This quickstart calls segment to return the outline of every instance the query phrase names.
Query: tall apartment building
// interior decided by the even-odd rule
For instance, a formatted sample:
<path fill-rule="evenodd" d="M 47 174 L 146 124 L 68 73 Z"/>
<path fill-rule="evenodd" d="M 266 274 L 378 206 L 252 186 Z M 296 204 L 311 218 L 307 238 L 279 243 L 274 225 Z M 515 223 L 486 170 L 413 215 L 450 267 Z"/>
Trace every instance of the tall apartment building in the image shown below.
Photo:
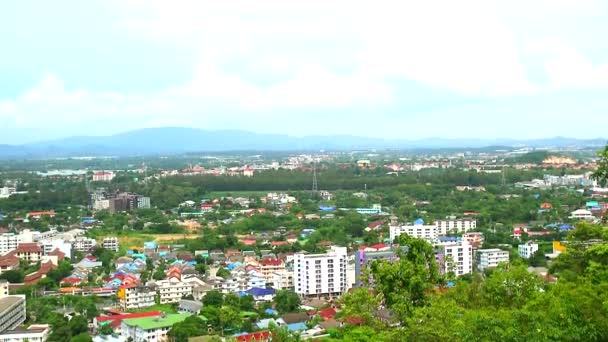
<path fill-rule="evenodd" d="M 347 255 L 347 247 L 333 247 L 327 253 L 319 254 L 310 254 L 298 253 L 294 255 L 294 289 L 296 293 L 302 296 L 315 296 L 325 295 L 334 296 L 339 295 L 345 292 L 347 288 L 347 277 L 346 273 Z"/>
<path fill-rule="evenodd" d="M 475 230 L 477 226 L 477 223 L 475 219 L 465 218 L 461 219 L 451 218 L 444 220 L 439 220 L 435 222 L 438 230 L 438 235 L 446 235 L 452 232 L 460 233 L 464 233 Z"/>
<path fill-rule="evenodd" d="M 150 198 L 139 195 L 131 193 L 118 193 L 108 198 L 109 202 L 109 211 L 113 213 L 127 211 L 131 211 L 137 209 L 141 209 L 150 208 Z"/>
<path fill-rule="evenodd" d="M 460 276 L 472 273 L 473 267 L 473 253 L 472 246 L 465 240 L 442 242 L 435 245 L 436 253 L 436 259 L 439 265 L 441 273 L 453 272 L 456 276 Z"/>
<path fill-rule="evenodd" d="M 26 318 L 26 300 L 25 295 L 9 295 L 8 288 L 8 282 L 5 280 L 0 280 L 0 333 L 10 330 L 13 330 L 24 323 Z"/>
<path fill-rule="evenodd" d="M 23 236 L 19 234 L 19 235 L 11 233 L 5 233 L 0 235 L 0 254 L 3 254 L 9 251 L 11 251 L 17 248 L 18 244 L 26 241 L 23 241 Z"/>
<path fill-rule="evenodd" d="M 522 244 L 518 245 L 518 252 L 519 256 L 525 259 L 528 259 L 534 255 L 538 250 L 539 249 L 538 244 L 531 241 L 529 241 L 524 244 Z"/>
<path fill-rule="evenodd" d="M 477 250 L 476 255 L 478 270 L 482 271 L 488 268 L 492 268 L 498 266 L 499 263 L 504 262 L 509 262 L 509 253 L 500 249 L 494 248 L 496 249 L 483 249 Z"/>
<path fill-rule="evenodd" d="M 118 252 L 119 248 L 119 242 L 117 237 L 106 237 L 103 239 L 102 246 L 103 248 L 114 251 L 114 252 Z"/>
<path fill-rule="evenodd" d="M 124 310 L 128 310 L 146 308 L 155 305 L 155 299 L 156 291 L 150 287 L 142 286 L 130 285 L 132 286 L 124 286 L 119 289 L 117 293 L 117 297 L 119 298 L 121 308 Z"/>

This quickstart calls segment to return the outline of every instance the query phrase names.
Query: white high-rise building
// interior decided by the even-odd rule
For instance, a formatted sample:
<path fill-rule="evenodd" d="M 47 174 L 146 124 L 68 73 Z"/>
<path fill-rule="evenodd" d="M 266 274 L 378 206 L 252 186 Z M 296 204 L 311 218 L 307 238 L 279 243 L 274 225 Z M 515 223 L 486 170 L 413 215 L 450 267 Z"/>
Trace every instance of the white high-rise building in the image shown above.
<path fill-rule="evenodd" d="M 440 262 L 440 266 L 445 273 L 452 272 L 457 276 L 460 276 L 472 273 L 473 267 L 473 261 L 472 246 L 465 240 L 458 240 L 460 241 L 447 242 L 436 245 L 438 252 L 438 261 Z"/>
<path fill-rule="evenodd" d="M 16 249 L 19 243 L 24 242 L 22 236 L 11 233 L 5 233 L 0 235 L 0 254 L 4 254 L 9 251 Z"/>
<path fill-rule="evenodd" d="M 522 244 L 518 245 L 518 252 L 519 256 L 525 259 L 528 259 L 534 255 L 538 250 L 538 244 L 530 241 L 529 241 L 524 244 Z"/>
<path fill-rule="evenodd" d="M 439 235 L 437 227 L 435 224 L 429 225 L 425 225 L 423 219 L 417 219 L 413 224 L 409 224 L 400 226 L 396 225 L 390 225 L 389 228 L 390 241 L 394 242 L 395 238 L 402 234 L 406 234 L 413 237 L 428 240 L 426 241 L 432 242 L 436 240 Z"/>
<path fill-rule="evenodd" d="M 498 266 L 499 263 L 504 262 L 509 262 L 509 252 L 496 248 L 494 249 L 481 249 L 476 252 L 477 262 L 478 268 L 481 272 L 487 268 L 492 268 Z"/>
<path fill-rule="evenodd" d="M 476 224 L 476 220 L 467 218 L 462 219 L 453 219 L 439 220 L 435 222 L 438 230 L 438 235 L 446 235 L 451 232 L 462 233 L 475 230 L 477 226 Z"/>
<path fill-rule="evenodd" d="M 347 248 L 334 246 L 327 253 L 321 254 L 310 254 L 298 253 L 294 255 L 294 265 L 293 274 L 294 289 L 296 293 L 302 296 L 307 296 L 324 295 L 335 296 L 340 295 L 347 290 Z"/>

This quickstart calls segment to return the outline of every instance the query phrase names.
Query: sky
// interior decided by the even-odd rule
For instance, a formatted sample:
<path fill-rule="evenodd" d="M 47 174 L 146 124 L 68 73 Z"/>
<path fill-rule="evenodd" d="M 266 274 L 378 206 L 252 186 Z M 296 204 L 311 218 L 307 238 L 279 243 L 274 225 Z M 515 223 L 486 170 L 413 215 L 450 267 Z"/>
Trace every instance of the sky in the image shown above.
<path fill-rule="evenodd" d="M 285 133 L 290 135 L 343 134 L 402 139 L 441 138 L 510 138 L 525 139 L 560 136 L 583 138 L 608 137 L 608 1 L 577 0 L 345 1 L 274 1 L 135 0 L 39 1 L 0 1 L 0 144 L 17 144 L 77 135 L 106 135 L 148 127 L 179 126 L 207 129 L 240 129 L 263 133 Z"/>

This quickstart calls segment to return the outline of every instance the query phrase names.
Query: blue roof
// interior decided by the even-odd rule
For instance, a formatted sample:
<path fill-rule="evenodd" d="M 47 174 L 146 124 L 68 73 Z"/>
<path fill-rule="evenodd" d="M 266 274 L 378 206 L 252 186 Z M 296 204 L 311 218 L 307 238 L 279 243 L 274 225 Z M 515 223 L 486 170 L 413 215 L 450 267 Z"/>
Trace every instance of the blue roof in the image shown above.
<path fill-rule="evenodd" d="M 441 236 L 437 239 L 442 242 L 454 242 L 459 241 L 462 239 L 459 237 Z"/>
<path fill-rule="evenodd" d="M 268 308 L 264 311 L 266 313 L 264 314 L 271 315 L 277 315 L 278 313 L 278 311 L 274 309 Z"/>
<path fill-rule="evenodd" d="M 573 229 L 573 226 L 568 224 L 563 224 L 559 226 L 559 230 L 569 230 Z"/>
<path fill-rule="evenodd" d="M 422 225 L 424 224 L 424 220 L 420 218 L 419 218 L 415 220 L 414 223 L 414 224 L 418 225 Z"/>
<path fill-rule="evenodd" d="M 277 292 L 273 289 L 267 289 L 254 287 L 250 289 L 244 292 L 248 294 L 249 294 L 253 296 L 260 296 L 273 295 Z"/>
<path fill-rule="evenodd" d="M 155 241 L 151 241 L 149 242 L 144 242 L 144 248 L 155 248 L 157 247 L 157 243 Z"/>
<path fill-rule="evenodd" d="M 300 331 L 307 330 L 308 328 L 306 324 L 301 322 L 297 323 L 288 324 L 287 326 L 290 332 L 291 331 Z"/>

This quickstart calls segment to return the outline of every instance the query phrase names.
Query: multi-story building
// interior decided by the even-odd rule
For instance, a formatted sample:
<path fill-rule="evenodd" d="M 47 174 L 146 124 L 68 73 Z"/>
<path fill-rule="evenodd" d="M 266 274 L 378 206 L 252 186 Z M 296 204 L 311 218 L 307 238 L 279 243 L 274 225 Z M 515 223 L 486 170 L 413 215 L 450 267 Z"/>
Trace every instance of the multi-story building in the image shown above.
<path fill-rule="evenodd" d="M 22 236 L 20 235 L 15 234 L 11 233 L 5 233 L 0 235 L 0 254 L 3 254 L 9 251 L 15 250 L 17 248 L 18 244 L 22 242 Z"/>
<path fill-rule="evenodd" d="M 103 239 L 102 246 L 103 248 L 114 251 L 114 252 L 118 252 L 119 248 L 119 242 L 117 237 L 106 237 Z"/>
<path fill-rule="evenodd" d="M 44 324 L 40 325 L 32 325 L 25 329 L 11 330 L 0 333 L 0 342 L 46 342 L 50 334 L 51 330 L 49 324 Z"/>
<path fill-rule="evenodd" d="M 0 198 L 7 198 L 16 193 L 16 188 L 14 187 L 3 187 L 1 188 L 0 189 Z"/>
<path fill-rule="evenodd" d="M 477 250 L 476 255 L 478 269 L 482 271 L 488 268 L 492 268 L 498 266 L 499 263 L 504 262 L 509 262 L 509 253 L 503 250 L 495 248 L 496 249 L 483 249 Z"/>
<path fill-rule="evenodd" d="M 126 192 L 124 193 L 119 193 L 111 195 L 108 195 L 109 206 L 108 209 L 111 213 L 130 211 L 137 209 L 143 209 L 150 208 L 151 204 L 150 202 L 150 198 L 135 194 Z"/>
<path fill-rule="evenodd" d="M 296 293 L 302 296 L 318 296 L 322 295 L 335 296 L 340 295 L 346 291 L 347 287 L 346 265 L 347 263 L 347 248 L 334 246 L 327 253 L 319 254 L 310 254 L 298 253 L 294 255 L 294 289 Z"/>
<path fill-rule="evenodd" d="M 519 256 L 525 259 L 528 259 L 534 255 L 538 250 L 539 249 L 538 244 L 531 241 L 529 241 L 524 244 L 522 244 L 518 245 L 518 252 Z"/>
<path fill-rule="evenodd" d="M 148 342 L 152 341 L 157 342 L 163 342 L 169 340 L 167 335 L 175 323 L 180 323 L 192 315 L 188 313 L 182 314 L 167 314 L 163 313 L 158 317 L 148 317 L 128 319 L 122 321 L 121 326 L 121 336 L 128 340 L 129 338 L 134 342 Z"/>
<path fill-rule="evenodd" d="M 85 253 L 91 251 L 96 245 L 96 240 L 91 238 L 81 237 L 76 237 L 72 243 L 73 250 Z"/>
<path fill-rule="evenodd" d="M 117 292 L 117 296 L 119 299 L 121 308 L 124 310 L 128 310 L 146 308 L 155 305 L 155 299 L 156 291 L 152 288 L 144 286 L 131 285 L 127 286 L 122 286 Z"/>
<path fill-rule="evenodd" d="M 373 262 L 377 260 L 381 260 L 394 261 L 399 259 L 398 250 L 392 248 L 387 250 L 373 251 L 366 251 L 366 249 L 361 249 L 355 253 L 355 280 L 354 284 L 358 287 L 363 285 L 361 277 L 363 275 L 363 271 Z M 401 252 L 407 253 L 408 248 L 404 246 L 405 247 L 401 247 Z"/>
<path fill-rule="evenodd" d="M 43 249 L 36 243 L 20 243 L 14 251 L 14 255 L 18 257 L 19 259 L 24 260 L 30 263 L 35 263 L 41 260 L 43 253 Z"/>
<path fill-rule="evenodd" d="M 185 282 L 172 278 L 167 280 L 163 280 L 155 282 L 156 286 L 157 293 L 159 294 L 160 302 L 162 304 L 174 303 L 178 303 L 183 297 L 193 295 L 193 290 L 194 284 L 189 282 Z"/>
<path fill-rule="evenodd" d="M 453 272 L 455 276 L 460 276 L 472 273 L 473 267 L 473 261 L 472 246 L 465 240 L 458 240 L 441 242 L 435 245 L 436 253 L 436 259 L 439 265 L 441 273 L 446 273 Z"/>
<path fill-rule="evenodd" d="M 449 219 L 436 221 L 435 224 L 437 227 L 437 231 L 438 235 L 446 235 L 453 232 L 456 233 L 465 233 L 469 231 L 475 230 L 477 226 L 476 220 L 468 218 L 459 219 L 451 218 Z"/>
<path fill-rule="evenodd" d="M 425 225 L 423 219 L 417 219 L 414 224 L 400 225 L 402 226 L 390 224 L 389 229 L 390 242 L 394 242 L 395 238 L 402 234 L 406 234 L 413 237 L 428 240 L 426 241 L 432 242 L 436 240 L 439 235 L 437 227 L 435 224 L 429 225 Z"/>
<path fill-rule="evenodd" d="M 140 209 L 149 209 L 151 208 L 151 204 L 150 197 L 142 196 L 138 196 L 137 201 L 137 208 Z"/>
<path fill-rule="evenodd" d="M 94 172 L 92 178 L 93 182 L 108 182 L 112 181 L 115 177 L 115 173 L 114 172 L 106 171 L 97 171 L 99 172 Z"/>
<path fill-rule="evenodd" d="M 0 280 L 0 333 L 4 332 L 8 330 L 12 330 L 23 324 L 26 318 L 26 300 L 25 295 L 9 295 L 8 288 L 8 282 L 4 280 Z"/>
<path fill-rule="evenodd" d="M 272 287 L 276 290 L 294 290 L 293 274 L 293 270 L 286 270 L 279 272 L 272 273 Z"/>
<path fill-rule="evenodd" d="M 56 249 L 59 249 L 63 254 L 64 252 L 66 258 L 71 258 L 72 252 L 72 243 L 63 239 L 53 239 L 51 240 L 43 240 L 39 241 L 43 250 L 44 255 L 47 255 Z"/>
<path fill-rule="evenodd" d="M 285 264 L 282 260 L 273 258 L 266 258 L 261 260 L 259 264 L 259 269 L 262 276 L 266 281 L 267 283 L 271 283 L 273 280 L 273 273 L 281 273 L 285 271 Z"/>
<path fill-rule="evenodd" d="M 479 232 L 470 232 L 463 234 L 463 235 L 462 239 L 467 241 L 472 247 L 475 250 L 480 248 L 483 244 L 485 240 L 483 233 Z"/>

